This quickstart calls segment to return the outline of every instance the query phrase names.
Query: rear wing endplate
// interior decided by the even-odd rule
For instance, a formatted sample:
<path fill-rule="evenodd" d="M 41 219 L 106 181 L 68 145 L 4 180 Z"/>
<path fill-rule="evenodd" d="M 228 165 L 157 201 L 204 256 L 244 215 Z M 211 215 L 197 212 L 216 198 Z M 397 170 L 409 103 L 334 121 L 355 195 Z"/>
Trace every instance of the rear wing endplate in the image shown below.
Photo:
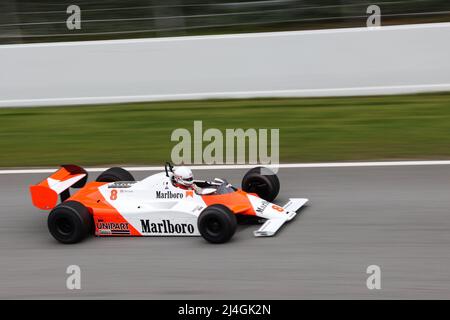
<path fill-rule="evenodd" d="M 83 187 L 87 181 L 88 173 L 81 167 L 74 165 L 62 165 L 60 169 L 36 185 L 29 186 L 33 205 L 44 210 L 49 210 L 55 207 L 58 201 L 58 195 L 60 195 L 62 201 L 66 200 L 70 196 L 69 189 L 70 187 L 79 188 Z"/>

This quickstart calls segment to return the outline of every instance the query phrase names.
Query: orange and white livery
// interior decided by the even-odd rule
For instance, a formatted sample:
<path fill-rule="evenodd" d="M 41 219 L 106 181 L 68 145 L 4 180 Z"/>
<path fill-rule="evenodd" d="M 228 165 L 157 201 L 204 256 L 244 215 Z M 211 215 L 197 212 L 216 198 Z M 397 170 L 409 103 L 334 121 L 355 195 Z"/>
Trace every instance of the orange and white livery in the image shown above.
<path fill-rule="evenodd" d="M 194 180 L 192 188 L 182 188 L 173 182 L 173 167 L 167 163 L 165 172 L 157 173 L 139 181 L 135 181 L 133 176 L 127 171 L 121 168 L 111 168 L 100 175 L 95 181 L 87 182 L 87 172 L 80 167 L 67 164 L 39 184 L 30 186 L 32 202 L 38 208 L 51 211 L 48 218 L 49 232 L 61 243 L 72 243 L 79 242 L 90 233 L 100 236 L 201 236 L 211 243 L 223 243 L 231 239 L 236 229 L 237 222 L 242 220 L 262 223 L 259 229 L 254 232 L 254 236 L 273 236 L 281 226 L 295 217 L 299 209 L 307 203 L 308 199 L 302 198 L 289 199 L 288 203 L 282 206 L 272 203 L 279 191 L 280 186 L 277 176 L 265 168 L 259 167 L 248 171 L 242 181 L 242 188 L 236 188 L 224 180 L 216 178 L 212 181 Z M 80 188 L 74 192 L 69 193 L 69 188 Z M 62 201 L 58 205 L 58 197 Z"/>

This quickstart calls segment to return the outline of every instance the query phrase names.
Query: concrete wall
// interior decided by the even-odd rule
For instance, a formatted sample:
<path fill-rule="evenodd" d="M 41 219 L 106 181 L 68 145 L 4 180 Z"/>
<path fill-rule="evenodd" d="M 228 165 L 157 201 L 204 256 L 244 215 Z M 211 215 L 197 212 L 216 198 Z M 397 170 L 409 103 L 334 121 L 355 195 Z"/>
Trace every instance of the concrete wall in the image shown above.
<path fill-rule="evenodd" d="M 364 28 L 216 36 L 147 39 L 0 46 L 0 106 L 29 106 L 104 103 L 136 101 L 247 97 L 325 96 L 383 94 L 450 90 L 450 23 L 385 27 L 374 29 Z"/>

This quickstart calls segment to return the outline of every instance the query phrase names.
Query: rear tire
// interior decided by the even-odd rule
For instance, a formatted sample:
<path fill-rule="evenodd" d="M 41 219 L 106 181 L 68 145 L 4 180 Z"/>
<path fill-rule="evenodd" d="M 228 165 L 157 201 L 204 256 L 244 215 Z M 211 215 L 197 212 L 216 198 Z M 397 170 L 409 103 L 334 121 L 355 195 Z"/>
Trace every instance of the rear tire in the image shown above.
<path fill-rule="evenodd" d="M 255 193 L 261 198 L 267 201 L 272 202 L 277 196 L 279 192 L 280 188 L 280 183 L 278 178 L 275 173 L 265 175 L 262 173 L 267 172 L 272 170 L 262 167 L 257 167 L 248 171 L 245 175 L 242 181 L 242 189 L 249 193 Z"/>
<path fill-rule="evenodd" d="M 68 201 L 60 204 L 51 211 L 48 217 L 48 229 L 52 236 L 58 241 L 65 244 L 70 244 L 79 242 L 85 238 L 89 234 L 90 234 L 93 227 L 93 219 L 87 208 L 82 204 L 76 201 Z"/>
<path fill-rule="evenodd" d="M 105 171 L 101 174 L 99 176 L 96 180 L 98 182 L 108 182 L 127 181 L 135 181 L 134 177 L 131 174 L 131 173 L 124 169 L 119 167 L 114 167 Z"/>
<path fill-rule="evenodd" d="M 227 207 L 223 205 L 219 204 L 215 204 L 210 206 L 203 210 L 198 219 L 198 228 L 200 233 L 204 239 L 211 243 L 224 243 L 230 240 L 234 234 L 236 230 L 237 222 L 236 217 L 231 210 Z"/>

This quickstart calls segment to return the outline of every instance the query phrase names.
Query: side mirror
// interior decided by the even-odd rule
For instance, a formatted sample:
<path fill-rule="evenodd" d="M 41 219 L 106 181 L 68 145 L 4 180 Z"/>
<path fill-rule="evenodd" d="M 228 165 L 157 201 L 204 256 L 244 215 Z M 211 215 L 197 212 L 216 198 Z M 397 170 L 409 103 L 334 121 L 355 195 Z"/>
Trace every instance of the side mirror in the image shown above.
<path fill-rule="evenodd" d="M 166 162 L 165 165 L 165 172 L 167 177 L 169 177 L 169 171 L 173 173 L 173 166 L 170 162 Z"/>

